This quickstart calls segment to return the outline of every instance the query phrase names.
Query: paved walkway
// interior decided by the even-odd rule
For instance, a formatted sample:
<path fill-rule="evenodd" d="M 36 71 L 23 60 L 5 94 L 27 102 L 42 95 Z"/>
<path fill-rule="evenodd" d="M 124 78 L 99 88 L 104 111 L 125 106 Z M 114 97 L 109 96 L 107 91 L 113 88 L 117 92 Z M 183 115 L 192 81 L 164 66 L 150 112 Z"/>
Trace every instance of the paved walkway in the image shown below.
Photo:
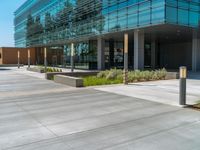
<path fill-rule="evenodd" d="M 25 74 L 20 73 L 15 70 L 0 70 L 0 150 L 77 150 L 165 150 L 199 150 L 200 144 L 200 112 L 188 109 L 181 108 L 131 97 L 110 93 L 93 89 L 77 89 L 61 85 Z"/>
<path fill-rule="evenodd" d="M 11 70 L 20 74 L 26 75 L 42 79 L 45 79 L 45 74 L 38 73 L 29 71 L 27 71 L 27 67 L 29 66 L 22 66 L 24 67 L 20 67 L 19 69 L 16 67 L 0 67 L 4 69 L 10 69 L 8 70 L 12 69 Z M 58 69 L 62 69 L 63 72 L 71 72 L 71 69 L 64 68 L 60 68 Z M 87 70 L 74 69 L 74 72 L 80 72 L 85 71 Z M 38 66 L 31 65 L 31 67 L 36 67 Z M 56 66 L 55 68 L 57 68 Z"/>
<path fill-rule="evenodd" d="M 118 85 L 103 87 L 95 88 L 99 90 L 107 92 L 114 93 L 126 96 L 134 97 L 142 99 L 149 100 L 156 102 L 178 106 L 179 104 L 179 80 L 164 80 L 162 81 L 155 81 L 136 83 L 130 84 L 127 86 L 122 85 Z M 187 82 L 187 104 L 194 104 L 200 101 L 200 80 L 196 79 L 188 79 Z"/>

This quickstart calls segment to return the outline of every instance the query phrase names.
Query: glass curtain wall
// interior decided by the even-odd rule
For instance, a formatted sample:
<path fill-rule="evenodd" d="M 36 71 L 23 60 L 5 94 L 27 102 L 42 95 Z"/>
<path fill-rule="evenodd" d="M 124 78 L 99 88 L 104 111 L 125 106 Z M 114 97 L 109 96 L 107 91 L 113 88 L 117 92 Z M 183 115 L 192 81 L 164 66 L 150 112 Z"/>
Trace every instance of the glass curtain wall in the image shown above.
<path fill-rule="evenodd" d="M 80 69 L 96 69 L 97 67 L 97 50 L 96 52 L 97 46 L 97 41 L 93 40 L 95 41 L 90 40 L 90 41 L 79 42 L 74 44 L 75 50 L 74 56 L 75 68 Z M 66 59 L 65 62 L 67 67 L 69 67 L 71 66 L 70 61 L 71 63 L 71 45 L 69 44 L 67 45 L 65 45 L 64 55 Z"/>
<path fill-rule="evenodd" d="M 105 59 L 105 66 L 107 69 L 110 68 L 123 68 L 124 66 L 124 46 L 123 41 L 109 40 L 105 42 L 105 53 L 104 51 Z"/>
<path fill-rule="evenodd" d="M 16 46 L 24 47 L 29 46 L 52 44 L 65 43 L 69 39 L 79 39 L 82 37 L 88 37 L 101 34 L 131 29 L 164 23 L 165 19 L 165 0 L 36 0 L 28 0 L 25 4 L 20 7 L 15 13 L 15 42 Z"/>
<path fill-rule="evenodd" d="M 21 6 L 15 13 L 15 18 L 14 22 L 15 26 L 15 45 L 18 47 L 34 46 L 39 45 L 65 43 L 69 39 L 79 39 L 82 37 L 87 37 L 112 32 L 121 31 L 129 29 L 134 29 L 139 27 L 143 27 L 167 23 L 177 24 L 192 27 L 199 27 L 200 4 L 199 0 L 128 0 L 29 0 Z"/>
<path fill-rule="evenodd" d="M 166 21 L 169 23 L 182 25 L 186 26 L 195 27 L 195 28 L 199 26 L 200 16 L 200 1 L 198 0 L 178 0 L 166 0 Z"/>

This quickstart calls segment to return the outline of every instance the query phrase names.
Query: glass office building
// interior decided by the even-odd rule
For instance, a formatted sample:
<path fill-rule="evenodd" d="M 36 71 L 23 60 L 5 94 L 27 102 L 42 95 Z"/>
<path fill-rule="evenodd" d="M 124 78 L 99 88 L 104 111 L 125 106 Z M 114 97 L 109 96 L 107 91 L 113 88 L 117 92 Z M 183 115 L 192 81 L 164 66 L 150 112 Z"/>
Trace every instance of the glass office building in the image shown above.
<path fill-rule="evenodd" d="M 37 48 L 38 54 L 38 63 L 42 61 L 42 48 L 47 47 L 51 57 L 49 60 L 52 64 L 58 64 L 58 62 L 66 65 L 70 65 L 71 47 L 71 43 L 74 43 L 75 54 L 74 52 L 75 67 L 86 69 L 102 69 L 115 67 L 119 68 L 123 68 L 124 50 L 124 35 L 126 32 L 129 36 L 128 45 L 129 68 L 135 69 L 152 68 L 158 68 L 165 67 L 171 69 L 176 69 L 181 65 L 186 65 L 190 69 L 196 70 L 200 69 L 199 35 L 200 7 L 200 0 L 27 0 L 23 5 L 16 10 L 14 23 L 15 25 L 15 43 L 16 47 L 33 47 Z"/>

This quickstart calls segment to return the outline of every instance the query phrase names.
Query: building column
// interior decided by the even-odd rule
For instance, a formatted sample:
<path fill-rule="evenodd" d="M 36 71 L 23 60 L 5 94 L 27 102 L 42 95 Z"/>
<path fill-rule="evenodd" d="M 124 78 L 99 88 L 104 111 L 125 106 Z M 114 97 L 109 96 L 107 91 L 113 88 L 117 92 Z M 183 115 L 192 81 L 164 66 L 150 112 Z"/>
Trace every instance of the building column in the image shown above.
<path fill-rule="evenodd" d="M 144 33 L 143 31 L 135 30 L 134 33 L 134 68 L 135 70 L 140 69 L 144 69 Z"/>
<path fill-rule="evenodd" d="M 101 39 L 103 38 L 98 38 L 97 41 L 97 69 L 100 70 L 104 70 L 105 68 L 105 53 L 104 55 L 105 49 L 105 40 Z"/>
<path fill-rule="evenodd" d="M 151 68 L 154 69 L 156 68 L 156 43 L 155 36 L 152 36 L 151 41 Z"/>
<path fill-rule="evenodd" d="M 196 71 L 200 70 L 200 39 L 198 37 L 198 31 L 196 30 L 193 31 L 192 46 L 192 71 L 196 72 Z"/>
<path fill-rule="evenodd" d="M 66 67 L 66 62 L 67 64 L 66 60 L 67 62 L 67 45 L 64 45 L 63 50 L 63 67 Z"/>

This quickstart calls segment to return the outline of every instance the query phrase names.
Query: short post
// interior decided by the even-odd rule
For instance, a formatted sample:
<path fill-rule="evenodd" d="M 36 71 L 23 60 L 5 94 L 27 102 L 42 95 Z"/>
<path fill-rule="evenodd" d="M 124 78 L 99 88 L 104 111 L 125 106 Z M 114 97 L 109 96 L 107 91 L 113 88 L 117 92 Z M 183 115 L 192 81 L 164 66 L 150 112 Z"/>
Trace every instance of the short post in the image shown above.
<path fill-rule="evenodd" d="M 126 86 L 128 83 L 128 34 L 126 34 L 128 33 L 124 34 L 124 73 L 123 82 Z"/>
<path fill-rule="evenodd" d="M 18 49 L 18 68 L 20 68 L 20 51 Z"/>
<path fill-rule="evenodd" d="M 186 84 L 187 72 L 187 68 L 184 66 L 183 66 L 179 68 L 180 76 L 179 74 L 180 80 L 180 84 L 179 99 L 179 104 L 183 106 L 186 105 Z"/>
<path fill-rule="evenodd" d="M 28 68 L 30 68 L 30 49 L 28 49 Z"/>
<path fill-rule="evenodd" d="M 74 43 L 71 43 L 71 72 L 74 72 Z"/>
<path fill-rule="evenodd" d="M 47 48 L 45 46 L 44 51 L 44 60 L 45 72 L 47 71 Z"/>

